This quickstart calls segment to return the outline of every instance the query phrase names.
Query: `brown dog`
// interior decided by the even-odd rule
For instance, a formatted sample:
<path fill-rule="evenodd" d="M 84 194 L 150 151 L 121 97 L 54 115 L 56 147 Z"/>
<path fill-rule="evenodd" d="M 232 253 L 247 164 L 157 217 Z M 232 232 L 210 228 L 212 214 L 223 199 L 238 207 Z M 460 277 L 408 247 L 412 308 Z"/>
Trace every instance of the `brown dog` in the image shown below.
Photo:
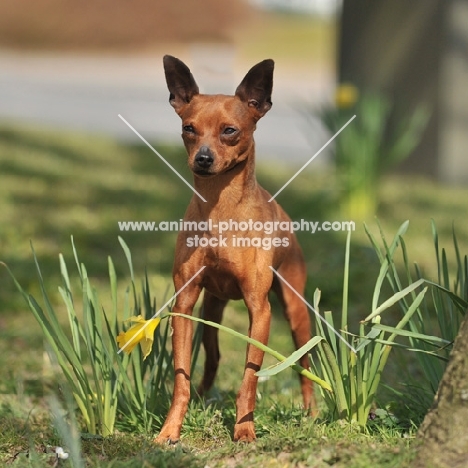
<path fill-rule="evenodd" d="M 311 327 L 308 310 L 305 305 L 286 285 L 276 278 L 270 266 L 276 269 L 299 293 L 303 295 L 306 279 L 306 269 L 302 253 L 294 234 L 279 229 L 280 224 L 291 220 L 275 201 L 268 202 L 270 196 L 257 182 L 255 176 L 255 156 L 253 135 L 257 122 L 271 107 L 274 61 L 264 60 L 251 69 L 238 87 L 234 96 L 199 94 L 199 89 L 188 67 L 176 57 L 164 56 L 164 66 L 167 84 L 170 92 L 170 103 L 182 120 L 182 137 L 188 153 L 188 164 L 194 175 L 194 187 L 204 200 L 194 193 L 183 220 L 199 222 L 211 220 L 210 230 L 197 232 L 181 231 L 177 240 L 173 276 L 175 290 L 179 291 L 201 267 L 206 266 L 177 297 L 173 312 L 191 315 L 200 293 L 204 289 L 203 307 L 205 319 L 220 323 L 226 302 L 231 299 L 243 299 L 248 309 L 250 322 L 249 336 L 265 344 L 268 342 L 270 327 L 270 305 L 267 294 L 273 289 L 284 307 L 296 347 L 302 346 L 310 339 Z M 178 442 L 190 395 L 190 370 L 192 335 L 192 321 L 179 317 L 172 317 L 175 378 L 173 399 L 169 413 L 156 442 Z M 261 368 L 264 353 L 250 344 L 247 348 L 244 376 L 236 401 L 237 416 L 234 431 L 234 441 L 252 441 L 255 437 L 253 417 L 258 379 L 254 374 Z M 205 325 L 203 335 L 206 360 L 200 393 L 207 391 L 212 386 L 217 370 L 220 357 L 217 329 Z M 301 384 L 305 408 L 315 409 L 315 403 L 311 381 L 302 377 Z M 267 223 L 276 228 L 268 235 L 263 231 L 241 229 L 250 220 L 251 229 L 254 223 Z M 221 222 L 229 222 L 232 230 L 221 235 L 217 229 Z M 307 356 L 300 359 L 303 367 L 308 367 Z"/>

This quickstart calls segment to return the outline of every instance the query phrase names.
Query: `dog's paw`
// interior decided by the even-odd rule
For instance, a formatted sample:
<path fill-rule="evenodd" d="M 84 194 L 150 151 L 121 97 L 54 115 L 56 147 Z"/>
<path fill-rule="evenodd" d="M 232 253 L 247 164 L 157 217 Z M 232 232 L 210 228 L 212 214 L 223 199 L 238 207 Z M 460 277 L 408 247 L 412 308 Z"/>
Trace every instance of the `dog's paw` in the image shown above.
<path fill-rule="evenodd" d="M 177 445 L 180 441 L 181 440 L 174 440 L 170 438 L 166 439 L 167 438 L 160 438 L 159 436 L 154 439 L 154 443 L 157 445 L 164 446 L 173 446 Z"/>
<path fill-rule="evenodd" d="M 234 430 L 234 442 L 246 442 L 248 443 L 253 441 L 256 439 L 254 423 L 250 421 L 241 423 L 235 425 Z"/>
<path fill-rule="evenodd" d="M 170 445 L 168 446 L 174 445 L 179 443 L 180 439 L 180 434 L 176 432 L 171 433 L 170 431 L 167 431 L 163 429 L 159 435 L 154 439 L 154 443 L 158 445 Z"/>

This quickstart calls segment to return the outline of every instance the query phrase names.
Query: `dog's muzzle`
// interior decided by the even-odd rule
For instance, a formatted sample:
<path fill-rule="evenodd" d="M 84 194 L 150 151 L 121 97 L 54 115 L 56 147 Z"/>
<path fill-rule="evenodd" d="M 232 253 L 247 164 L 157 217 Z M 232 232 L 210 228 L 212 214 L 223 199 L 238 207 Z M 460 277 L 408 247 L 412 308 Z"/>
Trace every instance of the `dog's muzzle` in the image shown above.
<path fill-rule="evenodd" d="M 212 165 L 214 161 L 213 152 L 206 146 L 201 146 L 195 157 L 195 172 L 207 173 L 209 169 Z"/>
<path fill-rule="evenodd" d="M 204 170 L 208 169 L 212 166 L 214 159 L 213 154 L 208 146 L 202 146 L 198 151 L 198 152 L 195 157 L 195 164 L 197 168 Z"/>

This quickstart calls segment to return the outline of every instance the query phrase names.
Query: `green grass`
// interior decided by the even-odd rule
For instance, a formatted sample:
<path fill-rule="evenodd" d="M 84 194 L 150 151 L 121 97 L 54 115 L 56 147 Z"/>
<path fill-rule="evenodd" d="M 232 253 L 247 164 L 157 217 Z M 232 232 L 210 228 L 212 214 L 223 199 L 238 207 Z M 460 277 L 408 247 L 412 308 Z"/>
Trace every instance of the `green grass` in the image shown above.
<path fill-rule="evenodd" d="M 117 237 L 121 234 L 132 251 L 136 278 L 142 278 L 147 267 L 153 292 L 160 301 L 170 281 L 175 239 L 174 233 L 122 233 L 118 231 L 117 220 L 179 220 L 192 194 L 146 147 L 119 145 L 107 139 L 38 129 L 21 129 L 3 126 L 0 131 L 0 261 L 7 263 L 24 288 L 37 296 L 39 291 L 29 243 L 33 241 L 52 299 L 59 303 L 57 287 L 60 283 L 58 253 L 63 253 L 68 263 L 72 264 L 71 235 L 94 283 L 101 287 L 100 294 L 105 307 L 106 296 L 107 256 L 112 256 L 123 291 L 128 279 L 128 268 Z M 335 466 L 402 466 L 409 463 L 412 421 L 418 421 L 423 411 L 407 394 L 390 407 L 400 416 L 400 422 L 395 428 L 384 419 L 367 433 L 339 424 L 314 423 L 300 414 L 297 378 L 289 371 L 260 384 L 257 417 L 258 442 L 250 447 L 231 443 L 234 395 L 241 377 L 245 350 L 231 336 L 220 334 L 222 361 L 217 384 L 211 395 L 212 407 L 194 401 L 186 420 L 183 443 L 177 449 L 161 452 L 151 444 L 151 435 L 119 433 L 109 439 L 82 441 L 83 451 L 92 466 L 143 466 L 143 458 L 149 465 L 165 459 L 168 466 L 274 466 L 326 466 L 336 461 Z M 41 332 L 23 303 L 4 269 L 0 269 L 0 305 L 0 366 L 3 370 L 0 385 L 0 463 L 7 463 L 17 452 L 40 451 L 47 445 L 60 445 L 60 437 L 54 430 L 44 406 L 44 389 L 53 370 L 43 357 L 44 346 Z M 411 222 L 405 240 L 411 260 L 417 261 L 427 276 L 434 279 L 437 272 L 429 219 L 436 221 L 441 245 L 450 247 L 452 223 L 456 226 L 461 254 L 468 252 L 468 226 L 464 221 L 468 201 L 468 189 L 443 187 L 430 180 L 392 175 L 383 179 L 380 189 L 381 200 L 378 215 L 389 240 L 406 218 Z M 321 309 L 338 311 L 341 307 L 345 233 L 300 233 L 299 238 L 306 256 L 309 276 L 307 294 L 310 299 L 316 287 L 322 290 Z M 315 174 L 312 168 L 304 172 L 277 198 L 293 219 L 339 220 L 335 202 L 338 198 L 331 175 Z M 373 287 L 380 267 L 362 226 L 357 226 L 351 245 L 349 300 L 349 322 L 357 322 L 369 313 Z M 384 381 L 392 387 L 418 373 L 416 361 L 398 353 L 392 353 Z M 293 349 L 284 318 L 274 301 L 271 347 L 286 355 Z M 258 174 L 261 183 L 273 193 L 303 164 L 299 161 L 296 167 L 259 167 Z M 247 332 L 247 313 L 240 302 L 229 304 L 223 323 L 242 333 Z M 157 144 L 157 148 L 190 181 L 184 149 Z M 378 401 L 384 406 L 398 397 L 383 391 Z M 378 229 L 372 220 L 366 220 L 371 228 Z M 200 377 L 201 359 L 195 379 Z M 449 247 L 449 260 L 455 258 Z M 265 365 L 274 363 L 267 358 Z"/>
<path fill-rule="evenodd" d="M 234 415 L 231 407 L 217 403 L 207 406 L 200 402 L 193 402 L 190 406 L 183 429 L 184 436 L 178 446 L 168 449 L 157 448 L 149 435 L 120 433 L 107 438 L 85 438 L 81 443 L 85 461 L 91 466 L 104 468 L 117 467 L 165 466 L 169 468 L 180 467 L 223 467 L 227 466 L 249 468 L 253 466 L 272 467 L 316 466 L 321 467 L 332 465 L 337 467 L 408 466 L 413 455 L 409 447 L 413 437 L 412 432 L 390 427 L 381 429 L 371 427 L 369 433 L 364 433 L 356 426 L 318 423 L 307 417 L 296 407 L 267 398 L 260 400 L 258 406 L 257 429 L 259 436 L 257 442 L 249 445 L 232 443 L 231 436 Z M 13 462 L 11 466 L 32 466 L 40 468 L 53 458 L 54 446 L 61 446 L 61 439 L 54 430 L 43 408 L 35 408 L 32 413 L 27 413 L 30 403 L 19 405 L 11 398 L 0 410 L 2 436 L 0 462 Z M 27 455 L 36 457 L 34 464 L 27 465 Z"/>

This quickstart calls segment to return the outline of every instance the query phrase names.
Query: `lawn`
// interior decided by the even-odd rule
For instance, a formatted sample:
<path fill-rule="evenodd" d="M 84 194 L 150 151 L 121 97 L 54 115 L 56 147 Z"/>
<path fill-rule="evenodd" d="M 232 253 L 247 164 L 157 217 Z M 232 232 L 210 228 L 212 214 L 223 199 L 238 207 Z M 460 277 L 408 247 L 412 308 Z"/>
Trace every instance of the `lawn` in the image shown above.
<path fill-rule="evenodd" d="M 119 280 L 119 294 L 123 293 L 129 282 L 128 266 L 117 236 L 123 237 L 132 252 L 135 275 L 140 282 L 147 269 L 154 297 L 160 304 L 171 285 L 170 276 L 175 239 L 175 233 L 119 232 L 117 221 L 148 221 L 179 220 L 192 193 L 144 146 L 123 146 L 105 138 L 37 129 L 2 126 L 0 130 L 0 260 L 8 264 L 21 285 L 34 296 L 39 297 L 39 284 L 34 267 L 30 243 L 34 246 L 49 294 L 62 312 L 57 288 L 60 284 L 59 253 L 72 265 L 71 235 L 90 276 L 99 290 L 105 309 L 110 301 L 107 274 L 107 257 L 112 256 Z M 259 384 L 257 423 L 258 442 L 249 446 L 231 443 L 234 397 L 242 371 L 244 348 L 228 335 L 221 335 L 222 364 L 215 389 L 207 403 L 194 399 L 185 422 L 184 437 L 180 446 L 168 450 L 155 449 L 150 440 L 159 428 L 154 426 L 150 434 L 127 433 L 123 426 L 109 439 L 83 437 L 82 450 L 90 466 L 211 466 L 339 466 L 355 467 L 378 466 L 409 466 L 413 451 L 415 429 L 425 411 L 411 398 L 402 399 L 387 389 L 379 394 L 378 407 L 391 409 L 396 418 L 377 419 L 365 433 L 352 426 L 304 417 L 299 407 L 298 386 L 293 372 L 286 372 Z M 44 397 L 50 390 L 42 334 L 6 272 L 1 269 L 0 366 L 3 370 L 0 385 L 0 463 L 25 466 L 27 452 L 43 459 L 51 458 L 44 450 L 64 443 L 51 421 Z M 381 181 L 378 217 L 387 236 L 391 238 L 404 220 L 410 219 L 410 228 L 405 239 L 411 260 L 419 264 L 426 276 L 434 278 L 437 272 L 430 223 L 433 218 L 437 224 L 441 245 L 447 247 L 450 261 L 454 258 L 451 246 L 452 226 L 454 222 L 462 255 L 468 251 L 468 228 L 463 218 L 467 207 L 468 189 L 442 186 L 429 180 L 390 174 Z M 302 233 L 298 235 L 306 256 L 309 276 L 307 295 L 310 299 L 316 287 L 322 290 L 322 310 L 339 311 L 341 306 L 345 233 Z M 329 173 L 315 173 L 312 167 L 303 173 L 277 198 L 293 219 L 335 220 L 342 216 L 336 208 L 337 190 Z M 350 321 L 356 323 L 369 313 L 373 286 L 378 273 L 379 264 L 360 222 L 352 236 L 350 275 Z M 420 375 L 416 361 L 404 353 L 393 353 L 384 381 L 394 389 Z M 274 193 L 300 166 L 296 167 L 259 167 L 258 177 L 266 188 Z M 271 346 L 287 355 L 292 349 L 286 323 L 274 303 Z M 240 302 L 229 306 L 223 323 L 245 334 L 247 327 L 247 314 Z M 190 181 L 183 149 L 155 144 L 158 150 Z M 374 218 L 366 221 L 373 232 L 379 231 Z M 40 466 L 40 461 L 31 461 L 32 466 Z"/>

